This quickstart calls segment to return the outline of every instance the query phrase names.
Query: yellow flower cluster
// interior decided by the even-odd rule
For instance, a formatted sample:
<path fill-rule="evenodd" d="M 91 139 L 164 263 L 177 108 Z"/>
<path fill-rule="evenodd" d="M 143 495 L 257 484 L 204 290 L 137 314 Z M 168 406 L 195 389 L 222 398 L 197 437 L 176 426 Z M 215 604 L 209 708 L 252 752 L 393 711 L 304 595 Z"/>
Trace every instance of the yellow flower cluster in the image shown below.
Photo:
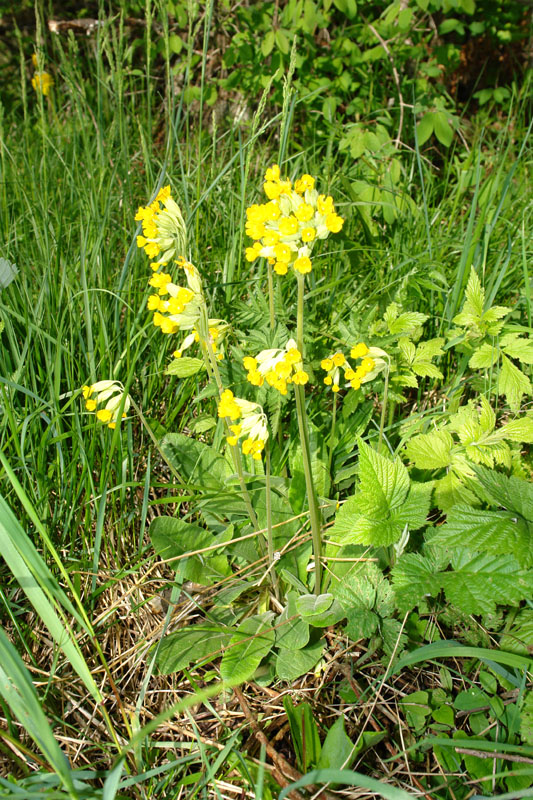
<path fill-rule="evenodd" d="M 315 242 L 341 230 L 344 220 L 336 213 L 332 197 L 319 194 L 314 187 L 316 179 L 304 173 L 292 186 L 291 180 L 281 179 L 279 166 L 275 164 L 266 170 L 264 190 L 270 202 L 260 205 L 254 204 L 247 209 L 246 233 L 254 240 L 253 246 L 246 248 L 246 258 L 250 263 L 260 256 L 267 258 L 278 275 L 286 274 L 290 265 L 295 271 L 305 274 L 312 270 L 311 254 Z"/>
<path fill-rule="evenodd" d="M 303 369 L 302 356 L 293 339 L 289 339 L 284 349 L 270 349 L 262 351 L 255 357 L 247 356 L 243 359 L 244 368 L 248 371 L 247 379 L 253 386 L 262 386 L 265 380 L 268 384 L 276 389 L 283 395 L 287 395 L 287 384 L 293 383 L 297 385 L 303 385 L 308 382 L 309 376 Z"/>
<path fill-rule="evenodd" d="M 52 77 L 49 73 L 36 71 L 32 79 L 32 87 L 38 95 L 40 93 L 44 96 L 48 96 L 51 88 L 54 84 L 54 81 Z M 32 53 L 32 62 L 34 67 L 38 68 L 38 62 L 37 53 Z"/>
<path fill-rule="evenodd" d="M 82 393 L 85 400 L 85 407 L 88 412 L 96 412 L 96 416 L 99 421 L 108 425 L 109 428 L 114 429 L 119 418 L 118 413 L 124 397 L 124 387 L 120 382 L 111 380 L 103 380 L 89 386 L 86 385 L 82 387 Z M 126 395 L 123 407 L 122 418 L 126 417 L 131 404 L 129 395 Z"/>
<path fill-rule="evenodd" d="M 332 387 L 332 392 L 339 392 L 341 375 L 349 386 L 356 390 L 360 388 L 361 384 L 371 380 L 385 368 L 385 362 L 380 356 L 386 354 L 378 348 L 369 348 L 363 343 L 359 343 L 351 348 L 350 355 L 352 359 L 362 361 L 355 370 L 342 352 L 338 351 L 321 361 L 321 368 L 328 373 L 324 379 L 325 384 Z"/>
<path fill-rule="evenodd" d="M 218 417 L 228 417 L 233 424 L 228 425 L 232 435 L 227 437 L 228 444 L 235 447 L 241 438 L 245 437 L 242 442 L 242 452 L 246 455 L 251 455 L 254 460 L 261 460 L 261 455 L 269 435 L 265 415 L 260 405 L 234 396 L 231 390 L 224 390 L 221 395 L 218 410 Z"/>
<path fill-rule="evenodd" d="M 190 263 L 181 258 L 176 261 L 184 270 L 189 287 L 182 287 L 172 282 L 172 276 L 165 272 L 155 272 L 151 277 L 148 284 L 158 291 L 148 297 L 148 309 L 154 312 L 153 317 L 154 325 L 161 328 L 162 332 L 166 334 L 173 334 L 182 329 L 192 329 L 200 316 L 201 294 L 201 280 L 197 269 Z"/>
<path fill-rule="evenodd" d="M 137 246 L 144 249 L 147 255 L 152 259 L 159 258 L 150 265 L 155 271 L 160 266 L 165 265 L 176 256 L 182 256 L 186 249 L 186 226 L 180 208 L 171 196 L 170 185 L 161 189 L 152 203 L 144 207 L 139 207 L 134 220 L 142 222 L 143 235 L 137 236 Z"/>

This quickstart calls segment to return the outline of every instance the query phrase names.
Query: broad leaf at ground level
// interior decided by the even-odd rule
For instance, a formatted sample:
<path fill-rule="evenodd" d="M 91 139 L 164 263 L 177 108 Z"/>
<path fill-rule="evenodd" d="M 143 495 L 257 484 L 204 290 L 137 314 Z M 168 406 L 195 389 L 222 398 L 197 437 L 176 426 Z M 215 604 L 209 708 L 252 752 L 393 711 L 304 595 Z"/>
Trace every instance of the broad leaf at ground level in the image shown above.
<path fill-rule="evenodd" d="M 223 680 L 233 683 L 243 682 L 251 677 L 262 660 L 272 649 L 275 639 L 275 633 L 272 627 L 273 613 L 267 613 L 247 618 L 240 624 L 227 645 L 221 664 L 220 669 Z"/>
<path fill-rule="evenodd" d="M 202 623 L 197 625 L 187 626 L 165 637 L 161 642 L 157 655 L 157 664 L 159 672 L 163 674 L 169 674 L 185 669 L 192 663 L 198 665 L 202 662 L 219 658 L 222 654 L 224 648 L 231 639 L 232 631 L 226 630 L 215 625 L 207 623 Z"/>

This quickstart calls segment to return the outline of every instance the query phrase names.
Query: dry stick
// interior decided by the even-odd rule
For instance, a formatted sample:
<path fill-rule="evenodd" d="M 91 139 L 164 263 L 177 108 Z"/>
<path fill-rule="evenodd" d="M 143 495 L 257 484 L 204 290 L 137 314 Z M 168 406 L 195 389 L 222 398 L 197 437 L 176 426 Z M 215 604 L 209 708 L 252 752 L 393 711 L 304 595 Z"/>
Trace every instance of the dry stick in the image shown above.
<path fill-rule="evenodd" d="M 244 714 L 254 733 L 256 739 L 264 746 L 267 753 L 273 761 L 276 769 L 272 770 L 272 774 L 281 787 L 285 787 L 298 780 L 303 777 L 299 772 L 293 768 L 279 752 L 275 749 L 259 726 L 258 722 L 253 715 L 242 692 L 237 686 L 233 690 L 238 700 Z M 304 796 L 294 789 L 287 795 L 294 800 L 304 800 Z M 325 792 L 319 791 L 317 795 L 318 800 L 332 800 L 332 796 Z M 309 787 L 316 790 L 316 786 Z M 289 780 L 284 776 L 288 776 Z"/>
<path fill-rule="evenodd" d="M 515 755 L 497 752 L 488 752 L 465 748 L 455 747 L 456 752 L 463 754 L 471 755 L 486 759 L 490 758 L 495 759 L 500 759 L 515 762 L 533 764 L 533 759 L 522 756 Z"/>

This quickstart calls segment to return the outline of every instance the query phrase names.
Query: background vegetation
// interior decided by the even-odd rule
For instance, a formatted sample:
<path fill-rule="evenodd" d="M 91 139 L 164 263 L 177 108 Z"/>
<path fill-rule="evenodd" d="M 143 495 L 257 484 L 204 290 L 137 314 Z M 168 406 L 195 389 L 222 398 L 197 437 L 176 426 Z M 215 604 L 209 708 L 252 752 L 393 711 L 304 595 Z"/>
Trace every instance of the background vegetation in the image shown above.
<path fill-rule="evenodd" d="M 309 772 L 309 784 L 362 786 L 362 796 L 406 797 L 525 796 L 533 780 L 532 696 L 528 674 L 533 636 L 531 591 L 511 597 L 514 569 L 500 596 L 488 581 L 502 573 L 506 550 L 471 606 L 445 584 L 451 568 L 434 569 L 431 587 L 417 577 L 421 597 L 399 593 L 394 603 L 376 576 L 368 626 L 325 626 L 322 661 L 292 681 L 278 681 L 266 670 L 244 688 L 219 695 L 218 663 L 189 641 L 191 659 L 166 670 L 157 646 L 165 637 L 203 620 L 212 607 L 233 608 L 226 584 L 204 585 L 157 557 L 147 528 L 155 519 L 189 512 L 205 493 L 205 484 L 180 486 L 155 443 L 168 431 L 211 443 L 216 436 L 214 399 L 199 411 L 203 376 L 176 378 L 166 373 L 172 348 L 152 326 L 146 310 L 148 267 L 136 248 L 134 213 L 169 182 L 187 220 L 191 260 L 202 268 L 210 307 L 234 325 L 227 362 L 238 361 L 241 331 L 255 329 L 258 345 L 266 336 L 265 274 L 245 261 L 244 209 L 259 200 L 264 168 L 278 161 L 286 174 L 312 173 L 347 221 L 311 276 L 306 302 L 309 353 L 317 374 L 324 348 L 369 337 L 395 354 L 398 376 L 410 374 L 399 334 L 415 342 L 443 339 L 436 369 L 390 385 L 384 433 L 389 455 L 411 463 L 411 479 L 421 483 L 444 476 L 417 451 L 416 442 L 462 413 L 449 434 L 454 448 L 466 442 L 463 428 L 479 423 L 479 394 L 489 397 L 498 415 L 497 430 L 519 418 L 531 420 L 531 100 L 531 9 L 528 4 L 477 0 L 292 0 L 268 3 L 121 2 L 112 4 L 33 3 L 1 4 L 0 261 L 0 554 L 0 797 L 233 797 L 242 789 L 266 799 Z M 384 398 L 382 383 L 339 409 L 337 446 L 326 459 L 333 506 L 353 496 L 361 467 L 356 437 L 375 443 Z M 80 386 L 105 378 L 121 380 L 142 411 L 111 432 L 82 411 Z M 480 467 L 497 474 L 520 481 L 520 496 L 529 497 L 532 466 L 526 429 L 504 439 L 510 458 L 502 461 L 501 437 Z M 518 512 L 492 485 L 478 498 L 458 472 L 460 500 L 490 513 Z M 396 585 L 410 585 L 408 566 L 432 555 L 420 535 L 396 569 Z M 313 422 L 319 440 L 329 434 L 331 400 L 322 400 L 317 377 Z M 46 69 L 55 83 L 46 98 L 32 89 L 31 78 Z M 290 476 L 296 472 L 293 455 L 280 445 L 276 466 Z M 525 508 L 524 564 L 529 571 L 532 515 Z M 295 294 L 288 281 L 276 290 L 288 317 Z M 506 358 L 523 377 L 503 384 L 498 377 Z M 98 20 L 88 31 L 77 25 L 50 29 L 50 21 Z M 404 328 L 394 320 L 412 313 L 427 315 L 421 335 L 420 316 Z M 440 504 L 429 521 L 438 528 L 448 508 Z M 482 318 L 493 306 L 506 306 L 505 317 Z M 383 633 L 387 618 L 395 624 L 389 646 Z M 498 348 L 498 361 L 482 361 L 492 347 Z"/>

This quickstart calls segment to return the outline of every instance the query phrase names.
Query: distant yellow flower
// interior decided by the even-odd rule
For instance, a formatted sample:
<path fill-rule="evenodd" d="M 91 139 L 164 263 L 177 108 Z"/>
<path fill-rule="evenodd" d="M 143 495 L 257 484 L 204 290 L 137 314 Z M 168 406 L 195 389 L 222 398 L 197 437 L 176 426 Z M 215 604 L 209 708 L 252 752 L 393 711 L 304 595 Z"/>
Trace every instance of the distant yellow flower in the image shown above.
<path fill-rule="evenodd" d="M 352 359 L 362 359 L 355 371 L 343 353 L 339 351 L 321 361 L 321 367 L 327 374 L 324 380 L 324 384 L 332 387 L 332 391 L 336 392 L 340 390 L 341 377 L 345 380 L 350 387 L 356 390 L 360 388 L 361 384 L 372 380 L 387 367 L 384 359 L 387 355 L 384 350 L 374 347 L 370 348 L 364 343 L 358 343 L 351 348 L 350 355 Z"/>
<path fill-rule="evenodd" d="M 273 348 L 262 351 L 255 357 L 247 356 L 243 359 L 244 366 L 247 371 L 247 379 L 253 386 L 262 386 L 265 381 L 283 395 L 287 394 L 287 385 L 293 383 L 297 385 L 303 385 L 308 382 L 309 376 L 303 369 L 302 356 L 293 339 L 288 339 L 285 348 Z"/>
<path fill-rule="evenodd" d="M 137 237 L 137 246 L 144 249 L 147 255 L 152 259 L 160 256 L 156 264 L 151 264 L 152 269 L 168 263 L 172 259 L 184 256 L 186 249 L 186 239 L 187 235 L 186 226 L 180 208 L 171 195 L 171 189 L 169 185 L 160 189 L 154 201 L 147 206 L 139 207 L 134 219 L 142 223 L 143 235 Z"/>
<path fill-rule="evenodd" d="M 53 78 L 49 73 L 45 72 L 36 72 L 32 79 L 32 85 L 35 91 L 45 96 L 48 96 L 51 88 L 54 84 Z"/>
<path fill-rule="evenodd" d="M 254 460 L 261 460 L 261 455 L 269 436 L 266 417 L 260 405 L 234 396 L 231 390 L 225 390 L 221 395 L 218 410 L 218 417 L 228 417 L 233 422 L 240 420 L 238 424 L 228 425 L 232 435 L 227 437 L 227 442 L 232 446 L 236 446 L 239 440 L 243 437 L 242 452 L 246 455 L 251 455 Z"/>

